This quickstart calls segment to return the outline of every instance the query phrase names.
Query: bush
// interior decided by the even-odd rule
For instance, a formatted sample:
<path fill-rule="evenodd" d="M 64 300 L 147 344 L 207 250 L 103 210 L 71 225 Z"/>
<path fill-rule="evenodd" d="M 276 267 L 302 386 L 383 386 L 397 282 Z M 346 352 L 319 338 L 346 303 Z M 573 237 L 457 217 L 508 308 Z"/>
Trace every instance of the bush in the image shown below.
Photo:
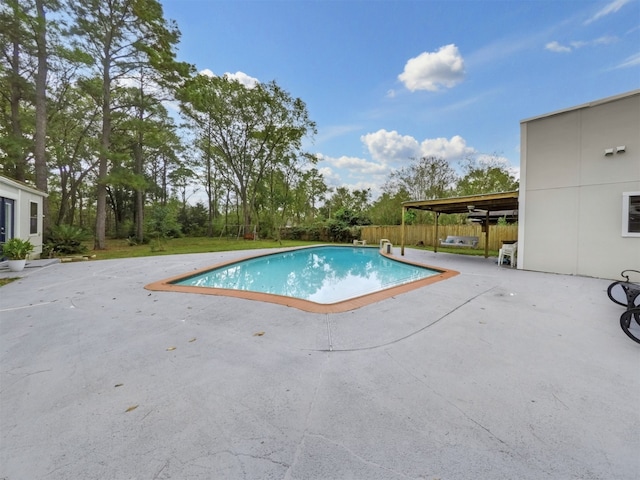
<path fill-rule="evenodd" d="M 177 210 L 170 205 L 165 206 L 156 204 L 150 210 L 147 214 L 145 224 L 147 235 L 151 237 L 150 245 L 152 251 L 165 251 L 166 241 L 170 238 L 177 238 L 181 236 L 181 227 L 177 220 Z"/>
<path fill-rule="evenodd" d="M 181 209 L 177 215 L 177 219 L 181 226 L 181 231 L 188 236 L 205 236 L 207 232 L 208 220 L 208 212 L 206 206 L 200 202 L 193 206 L 188 205 Z"/>
<path fill-rule="evenodd" d="M 331 241 L 341 243 L 351 243 L 355 239 L 354 234 L 353 230 L 358 230 L 353 228 L 346 223 L 342 221 L 334 219 L 330 219 L 328 222 L 328 226 L 329 234 Z"/>
<path fill-rule="evenodd" d="M 171 205 L 164 206 L 157 204 L 150 208 L 145 217 L 145 226 L 146 234 L 154 238 L 159 239 L 177 238 L 182 236 L 181 227 L 177 219 L 177 210 Z"/>
<path fill-rule="evenodd" d="M 327 241 L 329 237 L 329 233 L 327 228 L 320 224 L 312 224 L 314 225 L 304 226 L 284 227 L 280 229 L 281 240 L 292 240 L 315 241 Z"/>
<path fill-rule="evenodd" d="M 82 243 L 88 239 L 89 235 L 82 228 L 69 225 L 59 225 L 51 228 L 45 241 L 43 251 L 50 256 L 57 255 L 84 254 L 88 248 Z"/>

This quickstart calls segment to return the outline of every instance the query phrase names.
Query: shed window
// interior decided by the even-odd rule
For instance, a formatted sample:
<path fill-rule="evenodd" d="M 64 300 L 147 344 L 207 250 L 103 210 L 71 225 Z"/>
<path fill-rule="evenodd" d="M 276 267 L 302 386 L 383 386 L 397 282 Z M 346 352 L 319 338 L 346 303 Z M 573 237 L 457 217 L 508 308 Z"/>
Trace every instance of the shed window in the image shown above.
<path fill-rule="evenodd" d="M 622 237 L 640 237 L 640 192 L 623 192 L 622 219 Z"/>
<path fill-rule="evenodd" d="M 34 202 L 30 202 L 30 234 L 37 234 L 38 232 L 38 203 Z"/>

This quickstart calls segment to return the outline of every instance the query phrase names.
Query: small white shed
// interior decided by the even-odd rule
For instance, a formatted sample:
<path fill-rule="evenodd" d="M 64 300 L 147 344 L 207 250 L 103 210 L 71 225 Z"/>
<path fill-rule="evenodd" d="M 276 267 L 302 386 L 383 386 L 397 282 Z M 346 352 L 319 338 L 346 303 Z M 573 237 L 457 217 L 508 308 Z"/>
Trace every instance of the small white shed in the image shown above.
<path fill-rule="evenodd" d="M 0 175 L 0 243 L 4 243 L 8 239 L 18 237 L 24 240 L 29 240 L 35 247 L 29 258 L 39 258 L 42 252 L 43 244 L 43 203 L 47 194 L 35 188 L 7 177 Z"/>

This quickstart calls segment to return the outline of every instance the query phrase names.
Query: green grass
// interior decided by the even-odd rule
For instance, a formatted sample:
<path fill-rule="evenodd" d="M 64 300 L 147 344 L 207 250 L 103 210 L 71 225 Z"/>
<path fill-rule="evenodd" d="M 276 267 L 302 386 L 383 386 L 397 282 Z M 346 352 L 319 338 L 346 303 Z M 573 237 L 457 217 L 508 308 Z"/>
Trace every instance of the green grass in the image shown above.
<path fill-rule="evenodd" d="M 257 240 L 231 239 L 203 237 L 182 237 L 168 240 L 162 244 L 162 249 L 152 247 L 153 243 L 140 245 L 130 245 L 126 239 L 107 239 L 107 250 L 93 250 L 93 242 L 86 243 L 88 250 L 85 256 L 89 256 L 92 260 L 116 259 L 168 255 L 256 249 L 287 248 L 320 244 L 324 242 L 284 240 L 280 242 L 271 239 Z M 451 247 L 438 247 L 439 252 L 478 256 L 484 256 L 484 249 L 478 249 Z M 409 245 L 405 247 L 433 251 L 433 246 L 418 246 Z M 497 256 L 499 252 L 489 250 L 489 256 Z"/>
<path fill-rule="evenodd" d="M 317 242 L 284 240 L 280 242 L 273 240 L 260 240 L 226 239 L 203 237 L 186 237 L 167 240 L 162 245 L 162 249 L 152 248 L 153 243 L 142 245 L 130 245 L 126 239 L 107 239 L 107 250 L 93 250 L 93 243 L 86 244 L 89 250 L 86 254 L 94 260 L 117 259 L 126 258 L 181 254 L 258 249 L 293 247 L 312 245 L 322 243 Z"/>
<path fill-rule="evenodd" d="M 485 256 L 484 248 L 476 248 L 478 249 L 459 247 L 448 247 L 438 246 L 438 252 L 445 253 L 450 253 L 463 255 L 476 256 Z M 433 251 L 435 247 L 431 246 L 411 246 L 409 247 L 424 250 Z M 496 250 L 489 250 L 488 253 L 489 257 L 497 257 L 499 252 Z"/>
<path fill-rule="evenodd" d="M 14 281 L 19 279 L 18 277 L 15 277 L 11 278 L 0 278 L 0 287 L 1 287 L 10 283 Z"/>

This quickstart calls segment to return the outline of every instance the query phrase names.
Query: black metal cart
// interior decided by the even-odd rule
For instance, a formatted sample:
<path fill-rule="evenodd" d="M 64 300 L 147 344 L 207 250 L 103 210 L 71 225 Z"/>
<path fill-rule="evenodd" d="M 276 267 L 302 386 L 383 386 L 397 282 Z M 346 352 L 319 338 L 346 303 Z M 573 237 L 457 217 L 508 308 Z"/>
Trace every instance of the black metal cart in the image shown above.
<path fill-rule="evenodd" d="M 620 324 L 622 329 L 626 335 L 636 342 L 640 343 L 640 284 L 635 282 L 631 282 L 629 278 L 628 272 L 634 272 L 640 274 L 640 271 L 634 270 L 623 270 L 620 275 L 626 280 L 613 282 L 607 289 L 607 295 L 613 302 L 626 308 L 626 311 L 620 316 Z"/>

